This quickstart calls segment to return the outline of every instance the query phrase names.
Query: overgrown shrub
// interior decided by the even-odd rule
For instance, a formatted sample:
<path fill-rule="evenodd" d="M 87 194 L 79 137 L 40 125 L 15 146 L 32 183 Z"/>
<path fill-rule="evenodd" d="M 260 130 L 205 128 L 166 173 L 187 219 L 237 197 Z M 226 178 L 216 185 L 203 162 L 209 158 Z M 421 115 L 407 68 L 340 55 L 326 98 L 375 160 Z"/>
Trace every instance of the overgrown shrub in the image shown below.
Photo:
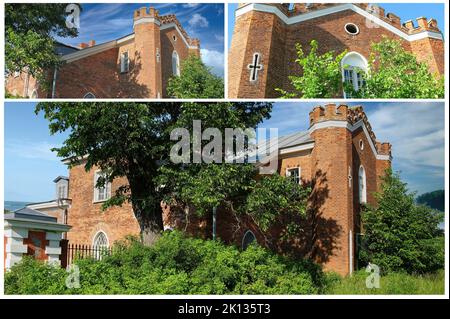
<path fill-rule="evenodd" d="M 188 238 L 176 231 L 166 233 L 151 247 L 144 246 L 136 240 L 129 239 L 116 245 L 111 256 L 105 256 L 101 260 L 83 259 L 75 262 L 80 271 L 80 288 L 66 288 L 65 281 L 68 274 L 62 269 L 26 258 L 5 274 L 5 293 L 10 294 L 313 294 L 320 293 L 324 285 L 324 277 L 320 267 L 307 260 L 294 261 L 277 255 L 261 247 L 252 245 L 244 252 L 233 246 L 228 246 L 216 241 Z"/>

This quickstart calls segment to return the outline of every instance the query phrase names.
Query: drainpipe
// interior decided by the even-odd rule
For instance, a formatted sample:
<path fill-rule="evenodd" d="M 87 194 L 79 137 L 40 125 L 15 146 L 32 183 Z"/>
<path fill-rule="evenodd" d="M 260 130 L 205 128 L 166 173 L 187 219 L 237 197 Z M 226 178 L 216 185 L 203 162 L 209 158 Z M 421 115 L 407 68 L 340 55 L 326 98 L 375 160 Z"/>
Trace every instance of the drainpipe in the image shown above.
<path fill-rule="evenodd" d="M 350 230 L 349 235 L 349 272 L 350 276 L 352 275 L 353 271 L 353 235 L 352 230 Z"/>
<path fill-rule="evenodd" d="M 52 88 L 52 93 L 51 97 L 53 98 L 55 97 L 56 87 L 56 80 L 57 72 L 57 68 L 55 65 L 53 77 Z"/>
<path fill-rule="evenodd" d="M 216 219 L 217 207 L 213 207 L 213 233 L 212 235 L 214 241 L 216 238 Z"/>

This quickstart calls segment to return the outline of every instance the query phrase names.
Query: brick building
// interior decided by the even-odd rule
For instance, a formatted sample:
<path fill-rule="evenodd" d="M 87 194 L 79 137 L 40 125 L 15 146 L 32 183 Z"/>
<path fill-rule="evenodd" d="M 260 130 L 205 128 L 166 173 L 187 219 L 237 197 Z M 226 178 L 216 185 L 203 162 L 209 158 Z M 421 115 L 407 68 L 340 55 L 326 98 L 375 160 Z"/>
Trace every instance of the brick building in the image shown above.
<path fill-rule="evenodd" d="M 105 43 L 97 44 L 93 40 L 88 43 L 82 43 L 78 48 L 56 43 L 55 50 L 61 57 L 64 64 L 59 68 L 48 72 L 48 81 L 51 87 L 44 91 L 36 80 L 25 71 L 11 73 L 6 80 L 6 91 L 14 95 L 35 98 L 39 97 L 44 98 L 156 98 L 167 97 L 166 89 L 168 81 L 171 76 L 180 74 L 180 63 L 191 54 L 200 55 L 200 43 L 198 39 L 190 38 L 174 14 L 162 16 L 153 8 L 142 7 L 134 12 L 133 23 L 133 33 Z"/>
<path fill-rule="evenodd" d="M 309 129 L 305 132 L 301 132 L 278 138 L 278 172 L 283 176 L 289 176 L 299 183 L 311 185 L 313 190 L 310 199 L 312 215 L 307 219 L 302 221 L 302 233 L 287 245 L 278 240 L 281 236 L 282 225 L 275 227 L 269 231 L 271 237 L 275 239 L 271 247 L 280 252 L 309 257 L 322 264 L 328 269 L 344 274 L 350 273 L 356 265 L 357 244 L 356 239 L 360 231 L 359 211 L 362 203 L 375 204 L 374 193 L 380 185 L 380 178 L 391 163 L 391 144 L 378 142 L 362 107 L 349 108 L 345 105 L 328 104 L 316 107 L 310 112 Z M 101 211 L 101 205 L 117 188 L 126 183 L 125 179 L 115 180 L 101 189 L 95 188 L 95 183 L 101 172 L 95 169 L 86 172 L 82 160 L 78 164 L 70 168 L 68 196 L 71 202 L 66 221 L 72 227 L 67 236 L 69 242 L 94 245 L 108 245 L 129 235 L 139 235 L 139 226 L 129 204 Z M 252 222 L 244 217 L 238 226 L 231 214 L 219 208 L 216 215 L 217 236 L 226 242 L 244 246 L 253 240 L 263 245 L 267 245 L 267 234 L 260 232 Z M 204 218 L 192 217 L 187 225 L 183 211 L 167 207 L 162 202 L 164 227 L 183 229 L 199 237 L 212 238 L 212 214 Z"/>
<path fill-rule="evenodd" d="M 327 4 L 323 3 L 270 4 L 245 3 L 240 5 L 235 13 L 236 20 L 228 60 L 228 97 L 233 98 L 259 98 L 280 96 L 274 89 L 279 88 L 286 90 L 292 89 L 288 76 L 300 74 L 300 69 L 295 60 L 297 56 L 295 45 L 299 42 L 308 53 L 311 40 L 318 40 L 320 54 L 333 50 L 337 53 L 348 51 L 342 62 L 343 81 L 350 81 L 356 90 L 362 84 L 359 72 L 367 70 L 371 43 L 379 42 L 384 37 L 399 40 L 406 51 L 413 53 L 419 61 L 426 62 L 432 74 L 440 75 L 444 74 L 444 46 L 443 37 L 437 26 L 436 20 L 423 17 L 417 18 L 417 25 L 411 20 L 401 23 L 400 18 L 392 13 L 386 13 L 382 7 L 366 4 Z"/>

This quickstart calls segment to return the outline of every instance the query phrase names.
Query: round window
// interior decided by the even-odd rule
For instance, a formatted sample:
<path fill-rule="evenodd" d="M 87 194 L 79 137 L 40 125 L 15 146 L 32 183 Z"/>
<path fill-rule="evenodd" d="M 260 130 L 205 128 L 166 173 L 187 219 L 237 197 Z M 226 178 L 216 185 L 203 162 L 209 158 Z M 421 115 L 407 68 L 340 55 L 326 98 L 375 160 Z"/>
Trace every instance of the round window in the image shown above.
<path fill-rule="evenodd" d="M 359 146 L 362 151 L 364 148 L 364 144 L 362 140 L 359 141 Z"/>
<path fill-rule="evenodd" d="M 345 28 L 346 32 L 352 35 L 355 35 L 359 33 L 359 29 L 357 25 L 352 23 L 347 23 L 345 26 Z"/>

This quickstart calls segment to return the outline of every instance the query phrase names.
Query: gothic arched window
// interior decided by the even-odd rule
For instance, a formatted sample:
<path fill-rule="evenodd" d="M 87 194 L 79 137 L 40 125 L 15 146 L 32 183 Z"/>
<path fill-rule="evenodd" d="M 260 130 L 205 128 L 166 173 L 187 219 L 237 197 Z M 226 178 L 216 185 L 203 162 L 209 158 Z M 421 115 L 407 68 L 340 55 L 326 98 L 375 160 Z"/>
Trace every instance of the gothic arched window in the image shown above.
<path fill-rule="evenodd" d="M 93 250 L 94 252 L 93 257 L 96 259 L 101 259 L 102 256 L 106 253 L 107 253 L 109 247 L 109 243 L 108 239 L 106 235 L 103 231 L 99 231 L 95 236 L 93 242 Z"/>
<path fill-rule="evenodd" d="M 84 98 L 89 99 L 94 99 L 95 97 L 95 95 L 93 93 L 89 92 L 86 94 L 85 94 Z"/>
<path fill-rule="evenodd" d="M 362 87 L 365 85 L 364 77 L 367 71 L 367 60 L 360 54 L 356 52 L 348 52 L 344 57 L 341 63 L 342 67 L 343 81 L 353 87 L 354 91 L 358 91 Z M 344 98 L 351 98 L 351 92 L 344 92 Z"/>
<path fill-rule="evenodd" d="M 249 230 L 248 229 L 244 236 L 242 240 L 242 248 L 243 250 L 247 249 L 249 245 L 250 245 L 257 240 L 253 232 Z"/>
<path fill-rule="evenodd" d="M 359 202 L 363 204 L 366 203 L 367 199 L 366 179 L 366 174 L 364 169 L 363 166 L 360 166 L 359 171 Z"/>
<path fill-rule="evenodd" d="M 180 76 L 180 64 L 179 57 L 176 51 L 173 51 L 172 58 L 172 67 L 173 75 Z"/>

